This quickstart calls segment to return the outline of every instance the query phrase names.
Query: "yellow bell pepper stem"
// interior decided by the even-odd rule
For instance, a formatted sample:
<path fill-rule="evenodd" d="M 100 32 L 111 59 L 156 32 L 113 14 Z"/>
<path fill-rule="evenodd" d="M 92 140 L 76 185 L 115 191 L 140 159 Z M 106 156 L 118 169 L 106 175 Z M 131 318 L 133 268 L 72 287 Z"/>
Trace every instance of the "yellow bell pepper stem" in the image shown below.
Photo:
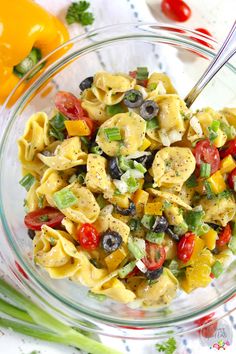
<path fill-rule="evenodd" d="M 13 68 L 23 61 L 30 53 L 33 47 L 38 49 L 43 57 L 69 39 L 68 32 L 64 25 L 54 16 L 33 1 L 31 0 L 12 0 L 10 1 L 0 0 L 0 29 L 1 27 L 0 36 L 0 103 L 3 103 L 6 98 L 13 89 L 15 85 L 19 82 L 20 78 L 15 75 Z M 25 89 L 23 88 L 20 93 Z"/>

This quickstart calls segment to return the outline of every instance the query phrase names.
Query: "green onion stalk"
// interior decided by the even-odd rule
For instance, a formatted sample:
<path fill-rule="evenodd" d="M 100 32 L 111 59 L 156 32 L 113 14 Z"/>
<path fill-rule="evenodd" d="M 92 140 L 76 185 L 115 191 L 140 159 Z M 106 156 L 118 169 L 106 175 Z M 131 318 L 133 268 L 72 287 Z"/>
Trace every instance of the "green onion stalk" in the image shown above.
<path fill-rule="evenodd" d="M 10 328 L 14 331 L 36 338 L 57 343 L 61 343 L 67 345 L 69 345 L 93 354 L 121 354 L 121 352 L 112 348 L 110 348 L 99 342 L 85 335 L 77 329 L 72 328 L 68 325 L 62 322 L 51 315 L 34 303 L 28 298 L 23 295 L 2 279 L 0 277 L 0 294 L 5 298 L 0 300 L 0 313 L 4 313 L 13 319 L 9 319 L 5 318 L 0 315 L 0 327 Z"/>

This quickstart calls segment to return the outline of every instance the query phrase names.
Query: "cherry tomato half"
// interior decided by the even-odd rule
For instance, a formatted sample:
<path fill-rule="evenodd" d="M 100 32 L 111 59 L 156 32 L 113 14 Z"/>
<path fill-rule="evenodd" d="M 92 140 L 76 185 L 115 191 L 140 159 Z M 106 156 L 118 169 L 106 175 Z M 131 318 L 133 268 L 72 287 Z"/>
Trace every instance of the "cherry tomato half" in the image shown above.
<path fill-rule="evenodd" d="M 99 246 L 100 236 L 98 232 L 94 226 L 90 224 L 86 223 L 85 222 L 77 231 L 77 237 L 80 244 L 82 248 L 86 249 L 91 251 L 95 249 Z"/>
<path fill-rule="evenodd" d="M 145 265 L 148 269 L 149 270 L 155 270 L 160 268 L 163 264 L 166 258 L 166 252 L 164 247 L 160 245 L 148 242 L 146 242 L 146 258 L 145 256 L 142 260 Z"/>
<path fill-rule="evenodd" d="M 236 168 L 233 170 L 232 170 L 228 176 L 227 181 L 230 188 L 234 190 L 234 180 L 236 183 Z"/>
<path fill-rule="evenodd" d="M 199 173 L 200 167 L 202 162 L 207 163 L 211 165 L 211 174 L 215 173 L 219 168 L 220 166 L 220 157 L 218 149 L 213 145 L 211 144 L 209 139 L 205 139 L 198 142 L 197 143 L 193 151 L 194 156 L 195 156 L 197 168 L 197 173 Z"/>
<path fill-rule="evenodd" d="M 46 225 L 53 228 L 60 225 L 63 218 L 64 218 L 64 214 L 61 213 L 58 209 L 51 207 L 44 207 L 46 208 L 39 209 L 35 211 L 29 213 L 25 216 L 24 221 L 25 224 L 28 229 L 37 230 L 41 230 L 41 225 Z"/>
<path fill-rule="evenodd" d="M 226 146 L 226 147 L 221 150 L 220 152 L 220 156 L 222 159 L 229 155 L 232 155 L 234 158 L 236 155 L 236 139 L 232 139 L 234 140 L 229 141 Z"/>
<path fill-rule="evenodd" d="M 85 114 L 84 110 L 82 109 L 80 100 L 75 96 L 72 93 L 64 91 L 59 91 L 56 93 L 55 100 L 55 105 L 59 112 L 61 112 L 63 115 L 72 120 L 77 120 L 82 118 Z"/>
<path fill-rule="evenodd" d="M 219 237 L 217 241 L 216 240 L 216 245 L 220 247 L 226 245 L 230 240 L 232 234 L 230 225 L 228 223 L 225 228 L 220 233 L 218 237 Z"/>
<path fill-rule="evenodd" d="M 194 40 L 210 48 L 214 49 L 214 47 L 210 44 L 202 39 L 201 39 L 194 37 L 190 37 Z M 212 35 L 207 29 L 201 28 L 196 28 L 195 31 L 199 32 L 208 36 L 212 37 Z"/>
<path fill-rule="evenodd" d="M 172 20 L 179 22 L 184 22 L 188 20 L 190 18 L 191 14 L 191 10 L 189 6 L 182 0 L 162 0 L 161 5 L 161 9 L 165 16 Z"/>
<path fill-rule="evenodd" d="M 188 262 L 191 257 L 193 253 L 195 242 L 195 236 L 193 233 L 189 232 L 182 236 L 177 246 L 177 256 L 181 261 L 185 263 Z"/>

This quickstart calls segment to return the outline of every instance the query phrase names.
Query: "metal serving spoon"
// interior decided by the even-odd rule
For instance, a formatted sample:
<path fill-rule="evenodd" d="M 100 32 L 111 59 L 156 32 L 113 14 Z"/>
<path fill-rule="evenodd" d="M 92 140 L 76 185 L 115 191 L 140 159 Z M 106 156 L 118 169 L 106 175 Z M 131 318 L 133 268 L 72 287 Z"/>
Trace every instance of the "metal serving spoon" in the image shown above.
<path fill-rule="evenodd" d="M 205 87 L 222 67 L 223 65 L 227 63 L 230 58 L 236 53 L 236 20 L 234 24 L 229 33 L 218 52 L 206 70 L 185 98 L 185 102 L 188 108 L 190 107 L 201 92 Z"/>

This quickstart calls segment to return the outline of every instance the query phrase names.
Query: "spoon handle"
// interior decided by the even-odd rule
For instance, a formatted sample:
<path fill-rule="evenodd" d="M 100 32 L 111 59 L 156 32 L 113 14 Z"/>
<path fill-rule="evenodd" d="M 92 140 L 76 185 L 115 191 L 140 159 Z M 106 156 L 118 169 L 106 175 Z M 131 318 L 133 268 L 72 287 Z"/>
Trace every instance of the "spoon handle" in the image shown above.
<path fill-rule="evenodd" d="M 221 68 L 236 52 L 236 20 L 233 26 L 230 31 L 228 35 L 217 54 L 212 61 L 206 70 L 192 89 L 185 98 L 185 102 L 188 108 L 189 108 L 204 88 L 215 75 Z"/>

